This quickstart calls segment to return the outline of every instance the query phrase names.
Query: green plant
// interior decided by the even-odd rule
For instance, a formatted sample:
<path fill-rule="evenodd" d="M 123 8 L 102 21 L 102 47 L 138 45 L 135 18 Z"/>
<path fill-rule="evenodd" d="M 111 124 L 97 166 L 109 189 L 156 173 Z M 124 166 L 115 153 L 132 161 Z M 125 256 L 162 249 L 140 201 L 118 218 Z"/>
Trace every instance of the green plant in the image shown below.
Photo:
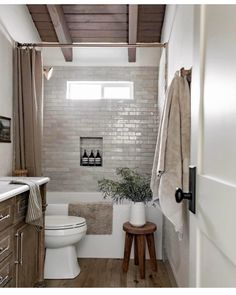
<path fill-rule="evenodd" d="M 116 174 L 120 177 L 120 181 L 116 181 L 109 179 L 103 179 L 98 181 L 99 190 L 103 193 L 104 199 L 109 197 L 118 203 L 124 200 L 124 199 L 129 200 L 135 202 L 142 202 L 146 203 L 152 199 L 152 195 L 150 187 L 150 176 L 145 175 L 141 175 L 135 171 L 128 168 L 116 168 Z"/>

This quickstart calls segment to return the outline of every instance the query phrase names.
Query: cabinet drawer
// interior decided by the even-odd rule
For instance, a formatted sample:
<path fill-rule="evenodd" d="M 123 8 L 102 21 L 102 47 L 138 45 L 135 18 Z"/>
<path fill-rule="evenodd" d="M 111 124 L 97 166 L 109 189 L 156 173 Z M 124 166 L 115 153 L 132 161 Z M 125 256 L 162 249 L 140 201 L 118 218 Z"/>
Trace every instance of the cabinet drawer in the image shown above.
<path fill-rule="evenodd" d="M 0 233 L 0 262 L 2 262 L 12 251 L 13 253 L 13 236 L 12 229 L 8 229 Z"/>
<path fill-rule="evenodd" d="M 13 265 L 14 267 L 13 260 L 13 255 L 10 255 L 9 257 L 4 260 L 4 261 L 0 263 L 0 287 L 6 287 L 9 282 L 13 279 Z"/>
<path fill-rule="evenodd" d="M 28 202 L 28 198 L 29 192 L 25 192 L 25 193 L 18 195 L 15 198 L 15 208 L 14 219 L 14 223 L 24 220 L 27 212 Z"/>
<path fill-rule="evenodd" d="M 12 199 L 5 201 L 0 203 L 0 232 L 12 224 L 13 224 L 13 204 Z"/>

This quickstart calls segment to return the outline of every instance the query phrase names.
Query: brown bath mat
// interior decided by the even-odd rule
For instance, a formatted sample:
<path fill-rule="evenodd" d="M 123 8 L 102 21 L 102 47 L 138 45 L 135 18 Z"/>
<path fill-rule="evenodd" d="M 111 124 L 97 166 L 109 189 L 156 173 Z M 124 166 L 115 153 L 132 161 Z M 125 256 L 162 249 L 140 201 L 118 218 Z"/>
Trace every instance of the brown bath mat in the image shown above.
<path fill-rule="evenodd" d="M 97 202 L 79 202 L 77 203 L 69 204 L 68 213 L 68 215 L 73 216 L 79 216 L 85 218 L 87 223 L 87 234 L 94 235 L 108 235 L 112 234 L 113 207 L 113 203 Z"/>

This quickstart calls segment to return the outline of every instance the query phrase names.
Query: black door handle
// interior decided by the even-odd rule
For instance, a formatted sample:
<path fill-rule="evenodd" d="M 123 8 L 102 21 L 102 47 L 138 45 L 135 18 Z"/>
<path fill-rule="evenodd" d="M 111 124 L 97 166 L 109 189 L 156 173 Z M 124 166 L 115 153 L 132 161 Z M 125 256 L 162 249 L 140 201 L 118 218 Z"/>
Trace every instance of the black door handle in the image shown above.
<path fill-rule="evenodd" d="M 196 212 L 195 207 L 195 203 L 196 179 L 196 167 L 189 167 L 189 191 L 188 193 L 182 192 L 184 191 L 180 188 L 177 188 L 175 192 L 175 199 L 177 203 L 179 203 L 183 201 L 185 199 L 189 200 L 189 210 L 193 213 L 195 214 Z"/>
<path fill-rule="evenodd" d="M 175 194 L 175 198 L 177 203 L 179 203 L 183 200 L 185 199 L 190 200 L 192 199 L 192 195 L 191 191 L 190 193 L 184 193 L 182 189 L 181 188 L 177 188 Z"/>

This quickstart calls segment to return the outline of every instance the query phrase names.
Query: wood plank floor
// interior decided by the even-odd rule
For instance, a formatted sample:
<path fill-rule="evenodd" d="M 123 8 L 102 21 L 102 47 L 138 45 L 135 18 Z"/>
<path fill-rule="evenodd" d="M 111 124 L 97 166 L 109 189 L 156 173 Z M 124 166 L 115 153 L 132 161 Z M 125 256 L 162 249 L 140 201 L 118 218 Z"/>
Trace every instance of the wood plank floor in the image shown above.
<path fill-rule="evenodd" d="M 122 268 L 122 259 L 89 259 L 79 259 L 81 269 L 81 273 L 77 278 L 68 280 L 46 280 L 46 287 L 91 287 L 89 288 L 96 287 L 151 287 L 174 287 L 171 282 L 165 263 L 159 260 L 158 263 L 158 271 L 154 272 L 151 270 L 150 263 L 147 259 L 146 264 L 146 279 L 140 279 L 138 266 L 135 266 L 133 260 L 130 260 L 129 268 L 128 273 L 123 273 Z"/>

